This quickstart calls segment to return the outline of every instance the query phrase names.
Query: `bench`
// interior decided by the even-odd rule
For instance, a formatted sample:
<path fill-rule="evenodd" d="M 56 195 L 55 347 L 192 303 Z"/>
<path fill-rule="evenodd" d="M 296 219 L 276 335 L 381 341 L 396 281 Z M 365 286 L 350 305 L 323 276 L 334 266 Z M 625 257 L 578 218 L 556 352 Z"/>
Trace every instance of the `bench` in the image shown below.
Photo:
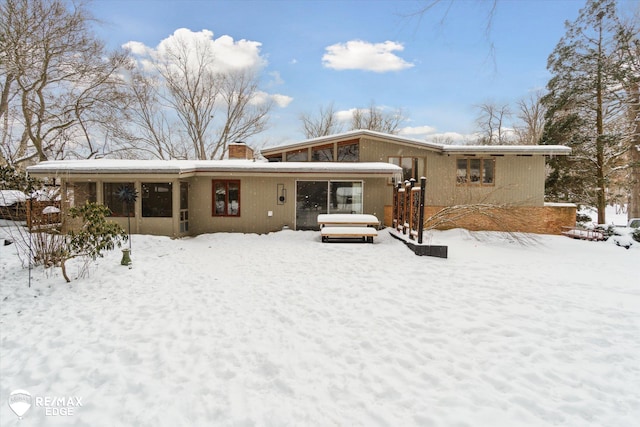
<path fill-rule="evenodd" d="M 367 214 L 321 214 L 317 216 L 317 221 L 321 228 L 325 226 L 369 226 L 379 228 L 380 222 L 375 215 Z"/>
<path fill-rule="evenodd" d="M 373 238 L 378 235 L 377 230 L 380 224 L 376 216 L 367 214 L 320 214 L 317 219 L 320 229 L 322 242 L 328 242 L 330 238 L 343 239 L 352 239 L 356 238 L 361 239 L 366 242 L 373 243 Z"/>
<path fill-rule="evenodd" d="M 591 230 L 585 229 L 578 227 L 563 227 L 564 231 L 561 233 L 564 235 L 576 239 L 596 241 L 600 241 L 605 240 L 605 236 L 602 232 L 595 230 Z"/>
<path fill-rule="evenodd" d="M 376 229 L 372 227 L 346 226 L 341 227 L 335 226 L 327 226 L 320 229 L 322 241 L 327 243 L 330 238 L 348 239 L 357 238 L 362 238 L 364 242 L 373 243 L 373 238 L 377 236 L 378 234 Z"/>

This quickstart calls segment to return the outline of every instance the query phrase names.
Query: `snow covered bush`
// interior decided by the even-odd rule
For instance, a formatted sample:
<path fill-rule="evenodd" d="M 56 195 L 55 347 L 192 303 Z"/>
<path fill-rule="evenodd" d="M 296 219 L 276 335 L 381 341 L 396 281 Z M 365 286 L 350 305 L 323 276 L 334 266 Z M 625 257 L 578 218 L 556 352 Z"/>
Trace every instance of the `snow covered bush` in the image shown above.
<path fill-rule="evenodd" d="M 605 240 L 613 236 L 620 236 L 621 234 L 617 231 L 615 226 L 611 224 L 608 225 L 604 224 L 600 224 L 593 228 L 597 231 L 601 232 L 604 237 Z"/>
<path fill-rule="evenodd" d="M 69 210 L 69 214 L 72 219 L 78 219 L 82 221 L 78 228 L 73 228 L 67 232 L 65 248 L 60 260 L 60 266 L 64 277 L 67 282 L 71 282 L 66 272 L 65 262 L 73 258 L 82 257 L 92 260 L 103 256 L 103 251 L 113 249 L 117 246 L 119 247 L 128 240 L 128 236 L 126 232 L 122 227 L 115 223 L 106 219 L 110 212 L 107 207 L 94 203 L 88 202 L 80 207 L 74 207 Z"/>
<path fill-rule="evenodd" d="M 584 226 L 592 222 L 593 220 L 590 215 L 583 213 L 578 212 L 576 215 L 576 224 L 580 226 Z"/>

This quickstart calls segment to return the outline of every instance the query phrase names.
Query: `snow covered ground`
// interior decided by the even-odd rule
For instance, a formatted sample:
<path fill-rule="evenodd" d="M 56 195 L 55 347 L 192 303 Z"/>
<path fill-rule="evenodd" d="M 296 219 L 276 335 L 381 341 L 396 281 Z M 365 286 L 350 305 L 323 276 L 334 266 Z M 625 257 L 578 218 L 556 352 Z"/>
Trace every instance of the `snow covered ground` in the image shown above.
<path fill-rule="evenodd" d="M 523 244 L 504 234 L 452 230 L 429 235 L 431 243 L 449 245 L 449 259 L 417 257 L 401 242 L 382 231 L 374 244 L 322 243 L 318 232 L 284 231 L 267 235 L 213 234 L 177 240 L 159 237 L 133 235 L 132 269 L 120 265 L 121 251 L 112 251 L 92 265 L 90 275 L 65 284 L 58 270 L 35 269 L 28 289 L 28 270 L 21 268 L 14 245 L 0 247 L 0 425 L 4 426 L 335 426 L 636 426 L 640 416 L 640 244 L 626 250 L 608 242 L 586 242 L 559 236 L 540 236 Z M 34 400 L 21 421 L 7 405 L 11 391 L 27 390 Z M 64 408 L 73 415 L 52 415 Z"/>

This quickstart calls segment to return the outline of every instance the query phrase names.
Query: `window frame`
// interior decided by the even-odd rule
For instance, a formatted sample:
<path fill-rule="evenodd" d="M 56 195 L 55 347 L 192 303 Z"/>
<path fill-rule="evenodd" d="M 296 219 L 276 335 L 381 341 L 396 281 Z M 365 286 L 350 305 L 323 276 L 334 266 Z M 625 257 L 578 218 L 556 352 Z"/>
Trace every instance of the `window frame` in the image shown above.
<path fill-rule="evenodd" d="M 126 186 L 136 190 L 135 182 L 103 182 L 102 204 L 110 210 L 110 217 L 119 218 L 128 218 L 125 213 L 124 202 L 117 200 L 116 193 L 119 187 Z M 136 204 L 140 201 L 136 200 L 129 211 L 129 218 L 136 218 Z M 122 211 L 115 212 L 112 208 L 114 202 L 121 204 Z M 107 186 L 115 186 L 109 193 L 107 190 Z"/>
<path fill-rule="evenodd" d="M 337 144 L 336 151 L 336 155 L 335 162 L 355 163 L 360 162 L 360 141 L 356 140 L 351 140 L 349 141 L 344 141 Z M 346 155 L 350 155 L 354 154 L 356 160 L 345 159 Z M 355 147 L 355 153 L 350 153 L 347 147 L 351 147 L 351 146 Z"/>
<path fill-rule="evenodd" d="M 285 154 L 286 160 L 288 162 L 308 162 L 309 160 L 309 152 L 308 148 L 303 149 L 287 151 Z"/>
<path fill-rule="evenodd" d="M 324 144 L 326 145 L 311 146 L 311 157 L 310 162 L 334 162 L 334 144 Z M 330 150 L 330 158 L 326 159 L 320 159 L 316 158 L 316 153 L 327 152 L 325 151 Z"/>
<path fill-rule="evenodd" d="M 235 179 L 212 179 L 212 217 L 241 217 L 241 180 Z M 236 214 L 229 214 L 229 184 L 236 184 L 238 193 L 238 208 Z M 220 183 L 224 184 L 225 190 L 225 196 L 223 213 L 221 214 L 216 213 L 216 183 Z"/>
<path fill-rule="evenodd" d="M 173 218 L 173 182 L 141 182 L 141 214 L 143 218 Z M 150 214 L 149 210 L 152 210 L 153 206 L 146 206 L 147 210 L 145 207 L 149 202 L 153 202 L 158 200 L 158 198 L 151 195 L 164 194 L 168 194 L 168 198 L 169 214 L 164 214 L 160 215 L 156 214 Z M 158 186 L 168 186 L 168 191 L 164 192 L 156 191 Z M 149 190 L 149 187 L 154 187 L 154 192 L 144 190 Z M 163 199 L 163 205 L 167 203 L 167 201 Z"/>
<path fill-rule="evenodd" d="M 421 157 L 411 156 L 388 156 L 387 162 L 394 165 L 398 166 L 402 169 L 402 173 L 403 177 L 402 181 L 403 183 L 406 179 L 404 175 L 404 171 L 403 160 L 410 159 L 411 163 L 411 178 L 415 178 L 416 182 L 419 180 L 419 173 L 420 163 Z M 387 182 L 390 185 L 394 185 L 394 178 L 389 178 Z M 397 159 L 398 161 L 397 163 L 390 161 L 393 159 Z"/>
<path fill-rule="evenodd" d="M 478 157 L 460 157 L 456 159 L 455 178 L 456 186 L 465 187 L 490 187 L 495 186 L 496 176 L 496 158 Z M 478 161 L 478 176 L 477 180 L 473 181 L 471 171 L 476 168 L 471 166 L 473 161 Z M 459 165 L 462 161 L 466 162 L 466 174 L 464 177 L 464 181 L 461 181 L 462 176 L 458 173 L 462 170 Z M 487 163 L 491 163 L 491 174 L 487 174 Z M 486 184 L 485 180 L 487 175 L 491 175 L 492 181 Z"/>

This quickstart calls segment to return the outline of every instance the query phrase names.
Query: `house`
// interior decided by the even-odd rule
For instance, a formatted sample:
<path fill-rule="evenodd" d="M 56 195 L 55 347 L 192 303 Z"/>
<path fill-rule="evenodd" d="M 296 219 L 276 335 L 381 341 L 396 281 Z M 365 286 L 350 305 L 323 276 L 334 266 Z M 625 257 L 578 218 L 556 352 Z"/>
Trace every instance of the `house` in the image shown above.
<path fill-rule="evenodd" d="M 265 160 L 255 160 L 253 151 L 244 142 L 229 145 L 229 159 L 216 161 L 104 160 L 50 161 L 29 167 L 27 172 L 34 177 L 53 179 L 62 188 L 63 212 L 68 206 L 81 204 L 88 200 L 103 203 L 111 209 L 114 220 L 125 226 L 129 214 L 132 233 L 180 236 L 216 232 L 266 233 L 287 227 L 300 230 L 317 228 L 317 215 L 323 213 L 365 213 L 377 215 L 387 225 L 391 224 L 393 190 L 396 183 L 413 178 L 427 177 L 427 216 L 447 206 L 478 203 L 506 206 L 505 212 L 531 218 L 525 232 L 560 233 L 561 227 L 575 224 L 575 205 L 549 205 L 544 203 L 545 156 L 568 155 L 569 148 L 561 146 L 461 146 L 433 144 L 402 137 L 365 130 L 358 130 L 261 150 Z M 117 196 L 122 187 L 134 188 L 139 197 L 130 210 Z M 457 225 L 473 229 L 494 229 L 496 224 L 485 223 L 470 215 Z"/>
<path fill-rule="evenodd" d="M 545 156 L 561 156 L 570 154 L 570 148 L 563 146 L 479 146 L 434 144 L 403 137 L 366 130 L 358 130 L 261 150 L 262 155 L 271 162 L 307 161 L 311 162 L 342 161 L 365 162 L 386 162 L 400 166 L 402 170 L 401 182 L 426 176 L 425 219 L 452 206 L 488 206 L 483 211 L 473 214 L 457 215 L 457 220 L 448 223 L 446 227 L 459 227 L 476 230 L 521 231 L 525 232 L 559 234 L 566 227 L 575 225 L 576 206 L 572 204 L 545 203 Z M 383 191 L 384 223 L 390 226 L 392 222 L 392 186 L 398 182 L 391 179 L 387 182 L 388 191 Z"/>

